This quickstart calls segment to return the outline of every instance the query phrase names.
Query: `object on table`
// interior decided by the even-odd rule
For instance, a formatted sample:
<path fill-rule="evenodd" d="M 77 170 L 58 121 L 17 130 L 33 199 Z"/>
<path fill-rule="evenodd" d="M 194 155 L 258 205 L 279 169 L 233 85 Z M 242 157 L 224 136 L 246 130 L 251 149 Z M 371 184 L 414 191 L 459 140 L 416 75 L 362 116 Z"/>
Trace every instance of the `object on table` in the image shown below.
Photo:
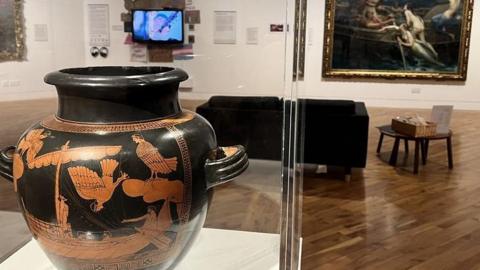
<path fill-rule="evenodd" d="M 397 132 L 406 135 L 417 138 L 422 137 L 434 136 L 436 133 L 437 127 L 436 123 L 426 121 L 423 117 L 418 116 L 412 117 L 406 116 L 401 117 L 397 117 L 392 120 L 392 129 Z"/>
<path fill-rule="evenodd" d="M 453 106 L 445 105 L 435 105 L 437 106 L 433 106 L 431 116 L 431 122 L 433 122 L 437 124 L 437 128 L 436 132 L 439 134 L 445 134 L 449 133 L 450 129 L 451 118 L 453 113 Z"/>

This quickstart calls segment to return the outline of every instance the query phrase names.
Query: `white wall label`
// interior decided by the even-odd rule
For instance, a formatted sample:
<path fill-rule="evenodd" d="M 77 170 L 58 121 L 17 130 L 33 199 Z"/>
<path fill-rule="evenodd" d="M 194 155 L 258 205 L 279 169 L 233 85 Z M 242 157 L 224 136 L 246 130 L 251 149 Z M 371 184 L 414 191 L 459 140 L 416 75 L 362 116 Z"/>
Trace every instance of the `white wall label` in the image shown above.
<path fill-rule="evenodd" d="M 236 11 L 214 11 L 214 44 L 236 44 Z"/>
<path fill-rule="evenodd" d="M 34 40 L 37 41 L 41 42 L 48 41 L 48 28 L 47 24 L 35 24 L 34 27 Z"/>
<path fill-rule="evenodd" d="M 124 25 L 112 25 L 112 31 L 123 32 L 124 28 Z"/>
<path fill-rule="evenodd" d="M 314 29 L 312 28 L 308 28 L 307 35 L 307 44 L 310 46 L 312 46 L 314 42 Z"/>
<path fill-rule="evenodd" d="M 454 106 L 448 105 L 437 105 L 433 106 L 431 117 L 431 121 L 437 123 L 437 133 L 442 134 L 448 134 L 450 130 L 450 125 Z"/>
<path fill-rule="evenodd" d="M 255 45 L 259 43 L 259 37 L 258 32 L 259 34 L 259 28 L 257 27 L 246 28 L 246 43 L 248 44 Z"/>
<path fill-rule="evenodd" d="M 136 62 L 147 63 L 148 61 L 147 55 L 148 55 L 147 51 L 147 47 L 145 44 L 133 43 L 130 47 L 130 61 L 132 62 Z"/>
<path fill-rule="evenodd" d="M 93 47 L 94 46 L 110 46 L 110 34 L 109 29 L 110 25 L 109 20 L 109 4 L 88 4 L 88 13 L 89 35 L 89 45 Z"/>

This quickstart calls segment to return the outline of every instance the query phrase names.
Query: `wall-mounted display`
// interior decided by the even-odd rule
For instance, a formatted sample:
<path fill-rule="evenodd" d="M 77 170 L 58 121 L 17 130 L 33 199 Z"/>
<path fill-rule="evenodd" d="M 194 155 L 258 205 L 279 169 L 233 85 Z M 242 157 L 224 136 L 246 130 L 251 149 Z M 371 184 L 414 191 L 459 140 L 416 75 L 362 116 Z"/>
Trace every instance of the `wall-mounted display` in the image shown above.
<path fill-rule="evenodd" d="M 193 45 L 191 44 L 186 44 L 172 50 L 172 54 L 174 58 L 174 60 L 189 60 L 193 59 L 194 55 L 193 49 Z"/>
<path fill-rule="evenodd" d="M 189 24 L 199 24 L 201 23 L 200 16 L 200 10 L 187 10 L 185 13 L 185 22 Z"/>
<path fill-rule="evenodd" d="M 236 11 L 214 11 L 214 44 L 236 44 Z"/>
<path fill-rule="evenodd" d="M 259 42 L 259 28 L 257 27 L 250 27 L 246 29 L 246 44 L 255 45 L 257 45 Z"/>
<path fill-rule="evenodd" d="M 25 52 L 24 18 L 23 17 L 23 1 L 19 0 L 1 0 L 0 3 L 0 61 L 14 61 L 23 60 Z"/>
<path fill-rule="evenodd" d="M 88 4 L 88 15 L 89 45 L 92 46 L 102 47 L 105 46 L 110 46 L 110 31 L 109 8 L 109 4 Z"/>
<path fill-rule="evenodd" d="M 185 10 L 194 10 L 196 9 L 193 3 L 193 0 L 186 0 L 185 3 Z"/>
<path fill-rule="evenodd" d="M 283 32 L 284 30 L 284 25 L 282 24 L 270 24 L 270 32 Z"/>
<path fill-rule="evenodd" d="M 38 42 L 44 42 L 48 41 L 48 28 L 47 24 L 35 24 L 34 27 L 34 40 Z"/>
<path fill-rule="evenodd" d="M 127 11 L 121 14 L 121 19 L 124 24 L 124 32 L 130 33 L 126 40 L 130 45 L 140 43 L 146 44 L 146 60 L 143 58 L 143 46 L 139 57 L 134 57 L 136 50 L 134 47 L 131 51 L 131 55 L 135 62 L 174 62 L 173 51 L 185 48 L 185 37 L 190 45 L 196 41 L 193 35 L 189 36 L 185 34 L 185 25 L 187 18 L 193 23 L 200 23 L 200 11 L 194 10 L 193 3 L 189 2 L 189 10 L 185 11 L 186 5 L 184 0 L 164 0 L 160 1 L 146 0 L 138 0 L 134 1 L 128 0 L 124 0 L 124 5 Z M 195 24 L 189 24 L 189 31 L 195 31 Z M 188 59 L 192 59 L 194 54 L 189 54 Z"/>
<path fill-rule="evenodd" d="M 473 9 L 473 0 L 449 0 L 439 1 L 417 0 L 410 1 L 386 0 L 328 0 L 326 4 L 326 13 L 323 64 L 323 77 L 392 78 L 454 80 L 465 80 L 467 72 L 470 33 Z"/>
<path fill-rule="evenodd" d="M 136 42 L 146 42 L 165 43 L 170 44 L 175 43 L 180 44 L 184 42 L 184 27 L 183 12 L 182 10 L 166 9 L 160 10 L 132 10 L 133 22 L 133 40 Z"/>
<path fill-rule="evenodd" d="M 171 48 L 166 48 L 155 46 L 153 46 L 149 45 L 148 47 L 147 45 L 148 54 L 148 58 L 149 62 L 164 63 L 170 63 L 174 60 Z"/>
<path fill-rule="evenodd" d="M 145 44 L 133 43 L 131 44 L 130 45 L 130 61 L 132 62 L 136 62 L 147 63 L 148 61 L 148 52 L 147 47 Z"/>

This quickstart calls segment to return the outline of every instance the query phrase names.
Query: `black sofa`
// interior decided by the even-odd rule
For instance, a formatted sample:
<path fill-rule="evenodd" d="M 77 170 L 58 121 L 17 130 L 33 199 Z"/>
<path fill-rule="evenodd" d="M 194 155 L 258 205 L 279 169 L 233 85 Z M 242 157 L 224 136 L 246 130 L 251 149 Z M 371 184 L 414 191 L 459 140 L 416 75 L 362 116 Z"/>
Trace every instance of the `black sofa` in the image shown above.
<path fill-rule="evenodd" d="M 301 99 L 296 102 L 298 107 L 299 142 L 302 150 L 299 162 L 315 164 L 338 166 L 344 167 L 350 175 L 350 168 L 365 168 L 367 159 L 369 117 L 364 103 L 340 100 L 323 100 Z M 196 111 L 211 123 L 215 131 L 220 145 L 231 145 L 240 144 L 244 145 L 250 158 L 259 159 L 280 160 L 282 155 L 283 114 L 284 106 L 283 100 L 276 97 L 250 97 L 214 96 L 206 103 L 198 107 Z"/>
<path fill-rule="evenodd" d="M 219 145 L 227 146 L 240 144 L 246 147 L 249 158 L 273 160 L 280 160 L 282 153 L 283 104 L 280 99 L 273 97 L 236 97 L 214 96 L 206 103 L 196 108 L 196 112 L 206 118 L 212 125 L 215 131 Z"/>
<path fill-rule="evenodd" d="M 300 119 L 298 124 L 303 136 L 304 145 L 302 154 L 304 163 L 310 163 L 345 167 L 347 175 L 351 173 L 351 168 L 365 168 L 367 160 L 369 121 L 368 113 L 364 103 L 351 101 L 339 100 L 324 100 L 302 99 L 298 101 Z"/>

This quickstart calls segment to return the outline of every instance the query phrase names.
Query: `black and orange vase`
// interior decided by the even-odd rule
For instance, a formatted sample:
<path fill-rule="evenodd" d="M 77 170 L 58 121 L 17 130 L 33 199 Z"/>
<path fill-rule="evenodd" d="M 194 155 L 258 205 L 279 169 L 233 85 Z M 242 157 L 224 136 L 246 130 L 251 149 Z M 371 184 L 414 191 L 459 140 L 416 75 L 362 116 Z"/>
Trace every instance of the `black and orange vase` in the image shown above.
<path fill-rule="evenodd" d="M 189 76 L 180 69 L 160 67 L 93 67 L 68 69 L 47 74 L 45 82 L 56 86 L 59 99 L 58 112 L 30 128 L 21 137 L 17 146 L 5 148 L 0 154 L 0 173 L 12 181 L 29 228 L 34 237 L 57 268 L 70 270 L 129 269 L 173 269 L 188 250 L 204 222 L 212 187 L 226 182 L 243 172 L 248 167 L 248 160 L 243 146 L 218 147 L 214 132 L 206 120 L 192 112 L 182 110 L 178 101 L 178 84 Z"/>

